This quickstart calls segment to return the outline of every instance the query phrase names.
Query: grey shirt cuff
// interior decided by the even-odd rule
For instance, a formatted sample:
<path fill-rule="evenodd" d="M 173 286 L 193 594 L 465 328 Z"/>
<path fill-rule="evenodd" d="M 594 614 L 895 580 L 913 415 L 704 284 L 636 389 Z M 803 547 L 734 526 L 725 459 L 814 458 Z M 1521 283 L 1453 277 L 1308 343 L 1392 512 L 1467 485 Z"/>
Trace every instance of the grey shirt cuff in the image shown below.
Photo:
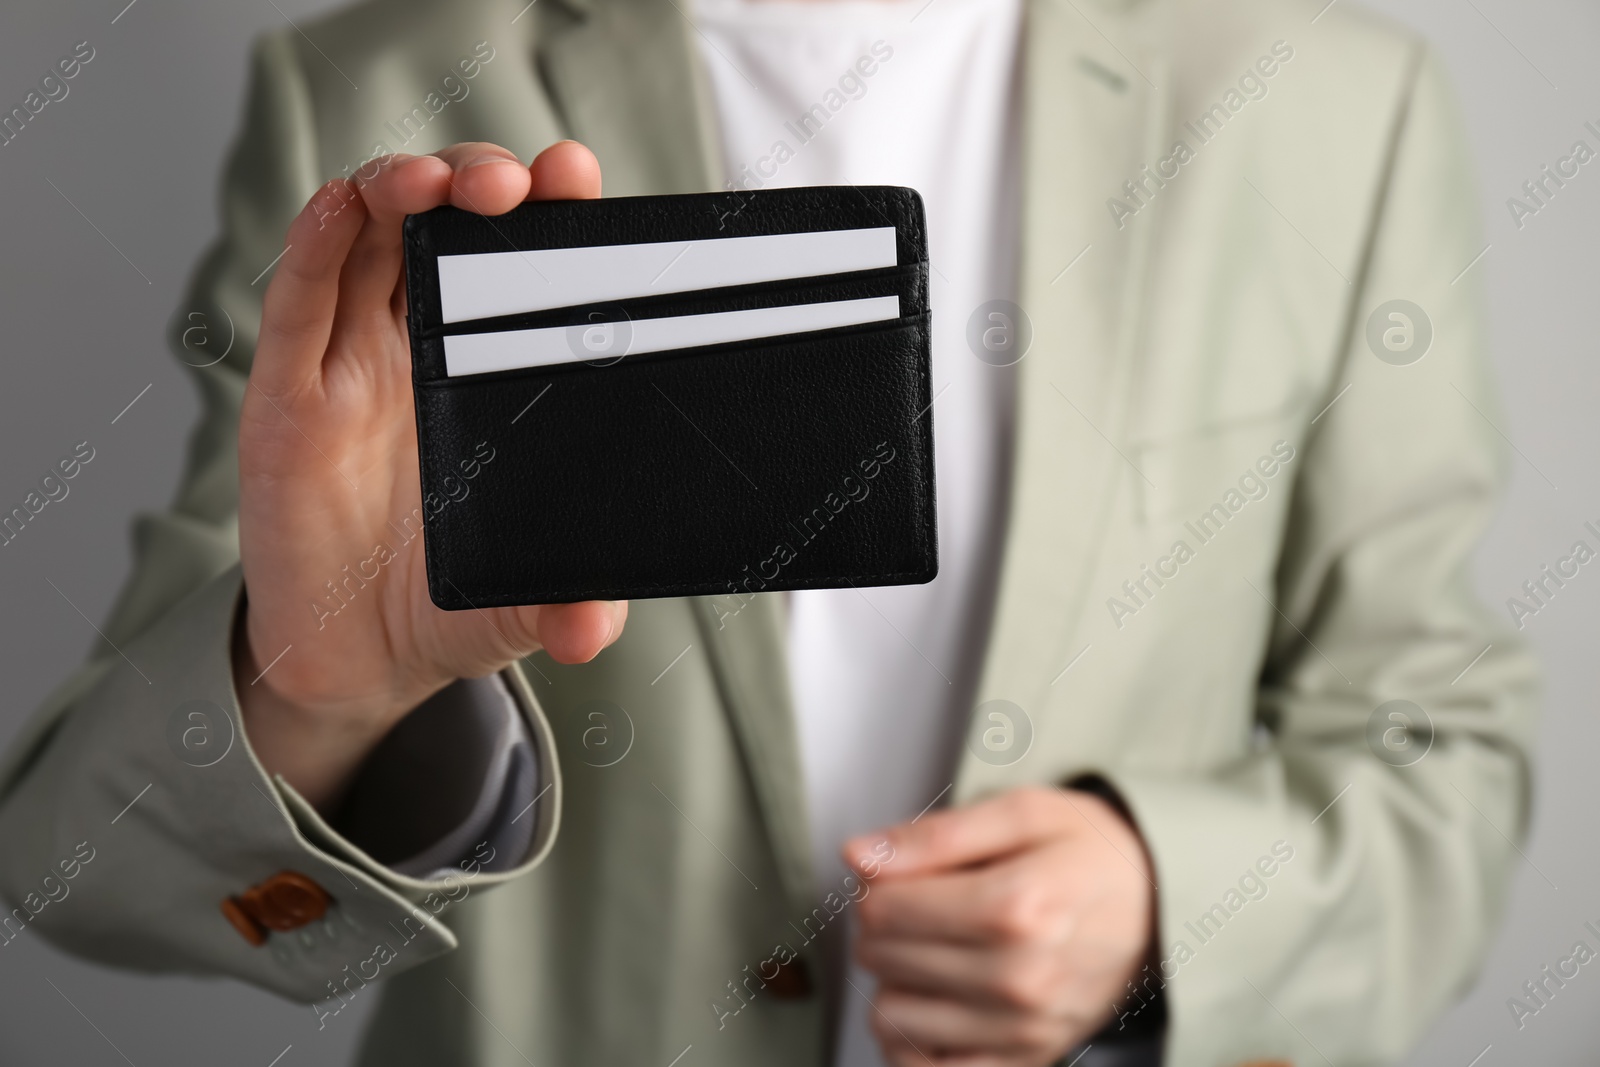
<path fill-rule="evenodd" d="M 426 880 L 456 873 L 474 859 L 486 872 L 509 870 L 524 862 L 531 851 L 537 821 L 531 809 L 539 794 L 538 763 L 532 736 L 504 679 L 499 674 L 481 679 L 462 679 L 440 691 L 399 723 L 367 758 L 331 826 L 381 864 L 403 875 Z"/>

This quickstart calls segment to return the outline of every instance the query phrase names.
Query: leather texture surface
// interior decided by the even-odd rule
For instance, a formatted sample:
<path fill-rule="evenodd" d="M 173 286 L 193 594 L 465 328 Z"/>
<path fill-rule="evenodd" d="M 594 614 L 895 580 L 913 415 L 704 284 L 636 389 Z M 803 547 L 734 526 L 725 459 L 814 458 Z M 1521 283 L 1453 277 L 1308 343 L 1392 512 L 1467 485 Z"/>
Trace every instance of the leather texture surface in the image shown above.
<path fill-rule="evenodd" d="M 630 599 L 927 582 L 937 573 L 926 242 L 921 198 L 908 188 L 830 187 L 532 203 L 493 219 L 446 207 L 407 219 L 405 248 L 428 574 L 432 600 L 447 609 L 601 599 Z M 898 266 L 641 298 L 445 324 L 441 320 L 437 258 L 443 255 L 720 238 L 889 226 L 895 227 Z M 890 295 L 899 297 L 900 318 L 868 324 L 686 349 L 452 377 L 445 370 L 444 338 L 451 334 L 610 322 L 625 331 L 628 320 Z"/>

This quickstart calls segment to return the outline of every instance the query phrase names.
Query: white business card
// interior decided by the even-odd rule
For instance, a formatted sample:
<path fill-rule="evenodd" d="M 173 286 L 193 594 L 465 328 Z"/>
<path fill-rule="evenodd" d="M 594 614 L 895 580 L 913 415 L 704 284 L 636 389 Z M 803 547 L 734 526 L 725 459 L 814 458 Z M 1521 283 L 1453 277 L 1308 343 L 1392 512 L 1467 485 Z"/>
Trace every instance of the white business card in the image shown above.
<path fill-rule="evenodd" d="M 443 323 L 737 285 L 786 280 L 896 266 L 896 229 L 887 226 L 862 229 L 830 230 L 691 241 L 596 246 L 439 256 L 437 261 Z"/>
<path fill-rule="evenodd" d="M 448 376 L 458 376 L 566 363 L 619 359 L 625 356 L 772 337 L 897 319 L 900 315 L 899 296 L 885 296 L 702 314 L 591 323 L 572 326 L 450 335 L 443 338 Z"/>

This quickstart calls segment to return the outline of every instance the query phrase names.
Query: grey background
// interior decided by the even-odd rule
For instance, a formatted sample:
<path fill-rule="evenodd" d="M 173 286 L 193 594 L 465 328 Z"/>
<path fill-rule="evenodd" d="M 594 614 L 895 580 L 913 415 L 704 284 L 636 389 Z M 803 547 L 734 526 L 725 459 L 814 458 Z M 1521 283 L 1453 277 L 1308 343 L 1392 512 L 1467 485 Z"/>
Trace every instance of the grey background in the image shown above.
<path fill-rule="evenodd" d="M 240 110 L 247 42 L 258 32 L 333 6 L 320 0 L 148 0 L 20 5 L 13 0 L 0 18 L 0 103 L 9 110 L 73 43 L 88 39 L 98 55 L 14 142 L 0 149 L 0 360 L 0 503 L 8 510 L 79 440 L 98 450 L 63 501 L 50 504 L 18 541 L 0 550 L 0 745 L 81 657 L 129 565 L 128 520 L 137 511 L 162 507 L 172 494 L 196 399 L 161 340 L 193 260 L 215 230 L 216 172 Z M 1476 155 L 1490 250 L 1474 268 L 1487 282 L 1504 406 L 1498 425 L 1516 449 L 1515 485 L 1478 558 L 1479 590 L 1496 608 L 1600 519 L 1597 322 L 1595 243 L 1600 236 L 1600 160 L 1589 165 L 1519 232 L 1505 200 L 1580 137 L 1600 145 L 1581 125 L 1600 120 L 1600 70 L 1593 61 L 1600 7 L 1580 0 L 1387 0 L 1374 5 L 1420 30 L 1439 48 L 1458 82 Z M 1588 919 L 1600 923 L 1600 775 L 1595 767 L 1600 731 L 1591 707 L 1600 677 L 1600 569 L 1586 567 L 1526 628 L 1549 673 L 1535 820 L 1503 927 L 1479 980 L 1409 1061 L 1415 1067 L 1593 1064 L 1600 1055 L 1600 977 L 1587 968 L 1519 1032 L 1505 1004 L 1527 979 L 1568 952 Z M 318 1029 L 311 1011 L 230 982 L 127 975 L 80 963 L 25 935 L 0 950 L 0 1064 L 347 1064 L 374 994 Z"/>

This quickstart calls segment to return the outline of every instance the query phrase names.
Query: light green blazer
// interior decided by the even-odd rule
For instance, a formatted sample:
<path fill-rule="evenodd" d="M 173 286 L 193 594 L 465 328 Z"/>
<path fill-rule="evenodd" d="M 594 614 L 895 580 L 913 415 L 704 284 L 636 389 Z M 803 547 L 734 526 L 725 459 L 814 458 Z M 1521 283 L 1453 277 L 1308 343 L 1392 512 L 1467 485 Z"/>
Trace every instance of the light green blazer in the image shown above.
<path fill-rule="evenodd" d="M 1515 841 L 1525 831 L 1535 673 L 1526 652 L 1490 622 L 1470 593 L 1469 557 L 1505 475 L 1484 348 L 1480 248 L 1467 152 L 1438 62 L 1418 40 L 1345 2 L 1317 14 L 1323 0 L 1027 0 L 1020 299 L 1035 332 L 1021 367 L 1014 486 L 995 616 L 976 704 L 1003 699 L 1031 724 L 1032 744 L 997 760 L 975 738 L 947 794 L 952 804 L 1024 784 L 1098 774 L 1121 792 L 1153 855 L 1160 885 L 1158 948 L 1170 1007 L 1168 1062 L 1187 1067 L 1280 1056 L 1301 1063 L 1388 1064 L 1471 980 L 1506 895 Z M 0 776 L 0 895 L 70 951 L 126 967 L 228 974 L 298 999 L 372 995 L 351 974 L 383 975 L 382 1004 L 368 1038 L 365 1063 L 512 1067 L 527 1064 L 817 1067 L 826 1060 L 823 999 L 756 996 L 735 1015 L 730 990 L 819 906 L 810 871 L 780 616 L 769 596 L 734 614 L 717 600 L 657 600 L 635 604 L 624 638 L 588 666 L 559 666 L 540 655 L 509 674 L 546 760 L 535 855 L 512 874 L 481 876 L 447 902 L 440 886 L 394 874 L 331 829 L 252 755 L 238 723 L 227 638 L 238 599 L 236 421 L 266 280 L 289 221 L 319 184 L 379 150 L 431 151 L 457 140 L 506 144 L 525 158 L 562 136 L 591 146 L 611 195 L 712 190 L 721 184 L 686 4 L 670 0 L 395 0 L 368 4 L 263 38 L 255 52 L 247 116 L 223 185 L 223 227 L 174 330 L 181 359 L 205 363 L 176 333 L 202 321 L 237 338 L 227 358 L 193 372 L 205 403 L 186 474 L 170 511 L 138 520 L 137 567 L 105 630 L 110 646 L 65 682 L 15 746 Z M 219 902 L 285 868 L 315 879 L 336 905 L 327 921 L 252 948 L 225 922 Z M 1418 305 L 1432 324 L 1420 362 L 1369 339 L 1368 318 L 1390 300 Z M 228 754 L 198 768 L 173 744 L 174 709 L 209 700 L 229 716 L 212 725 Z M 632 748 L 613 766 L 584 747 L 593 700 L 628 712 Z M 78 870 L 70 899 L 41 897 L 40 878 L 88 842 L 95 859 Z M 483 40 L 492 52 L 463 97 L 443 80 Z M 1405 734 L 1387 701 L 1413 701 L 1432 724 Z"/>

